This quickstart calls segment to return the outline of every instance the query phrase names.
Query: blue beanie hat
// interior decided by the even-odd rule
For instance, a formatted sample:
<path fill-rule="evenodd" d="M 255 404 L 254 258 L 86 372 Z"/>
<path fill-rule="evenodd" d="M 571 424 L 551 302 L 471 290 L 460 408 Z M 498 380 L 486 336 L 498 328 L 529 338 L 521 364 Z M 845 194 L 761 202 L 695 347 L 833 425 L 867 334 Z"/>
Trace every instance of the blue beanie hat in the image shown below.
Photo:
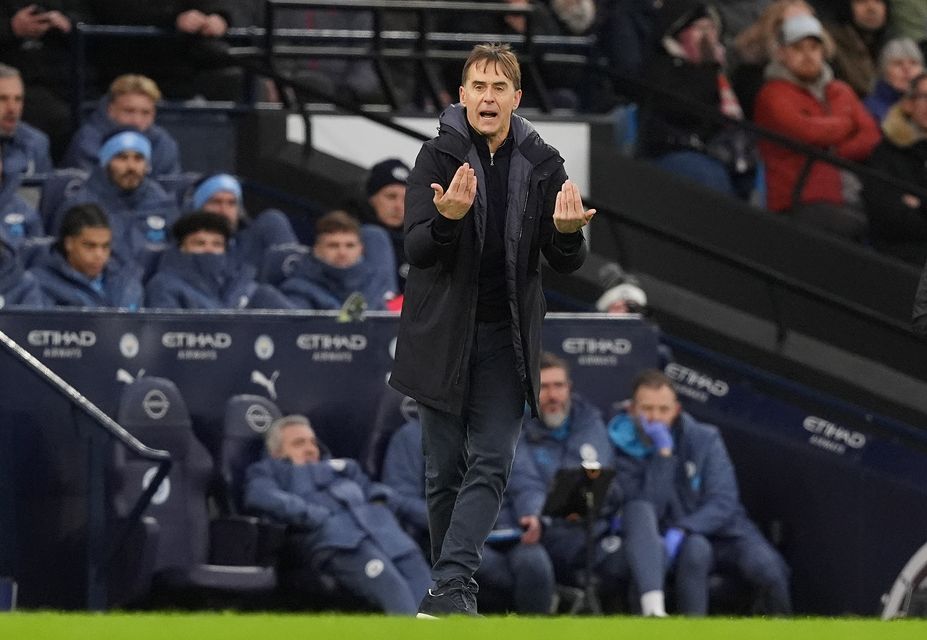
<path fill-rule="evenodd" d="M 151 159 L 151 143 L 144 135 L 135 131 L 127 130 L 115 134 L 106 139 L 101 146 L 98 153 L 100 165 L 105 168 L 115 155 L 127 151 L 134 151 L 140 153 L 149 163 Z"/>
<path fill-rule="evenodd" d="M 240 184 L 238 180 L 229 174 L 216 174 L 201 182 L 196 188 L 192 196 L 192 205 L 195 210 L 200 210 L 212 196 L 219 192 L 229 192 L 235 195 L 236 199 L 241 202 L 242 192 Z"/>

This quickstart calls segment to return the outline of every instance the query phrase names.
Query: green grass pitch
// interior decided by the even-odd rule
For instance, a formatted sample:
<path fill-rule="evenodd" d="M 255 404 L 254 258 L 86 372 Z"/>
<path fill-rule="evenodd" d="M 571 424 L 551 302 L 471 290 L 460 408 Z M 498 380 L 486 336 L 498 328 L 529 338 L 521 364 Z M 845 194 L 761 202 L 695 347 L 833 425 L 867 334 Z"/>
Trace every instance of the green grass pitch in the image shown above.
<path fill-rule="evenodd" d="M 41 640 L 48 639 L 89 640 L 297 640 L 310 638 L 329 640 L 548 640 L 787 640 L 926 639 L 927 620 L 902 620 L 890 622 L 862 618 L 730 619 L 719 618 L 697 619 L 672 618 L 661 620 L 620 617 L 601 618 L 579 617 L 538 618 L 490 617 L 479 619 L 451 619 L 430 621 L 381 616 L 262 614 L 219 613 L 215 614 L 86 614 L 17 612 L 0 615 L 0 637 L 4 640 Z"/>

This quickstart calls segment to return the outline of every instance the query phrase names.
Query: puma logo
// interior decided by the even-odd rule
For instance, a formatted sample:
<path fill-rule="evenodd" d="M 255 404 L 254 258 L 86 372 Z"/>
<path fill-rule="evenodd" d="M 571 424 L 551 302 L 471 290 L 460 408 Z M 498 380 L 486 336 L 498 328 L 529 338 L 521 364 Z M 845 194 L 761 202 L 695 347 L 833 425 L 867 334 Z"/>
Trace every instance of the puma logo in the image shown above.
<path fill-rule="evenodd" d="M 251 374 L 251 382 L 265 388 L 270 398 L 273 400 L 277 400 L 277 394 L 275 384 L 280 372 L 275 370 L 269 379 L 261 371 L 255 370 Z"/>

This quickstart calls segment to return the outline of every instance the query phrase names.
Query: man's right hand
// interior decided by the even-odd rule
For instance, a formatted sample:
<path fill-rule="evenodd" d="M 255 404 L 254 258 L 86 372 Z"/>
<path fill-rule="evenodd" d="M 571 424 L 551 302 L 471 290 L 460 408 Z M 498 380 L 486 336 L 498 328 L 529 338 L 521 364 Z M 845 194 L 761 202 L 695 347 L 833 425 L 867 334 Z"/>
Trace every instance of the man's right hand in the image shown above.
<path fill-rule="evenodd" d="M 433 201 L 440 214 L 448 219 L 457 220 L 462 219 L 471 208 L 476 195 L 477 181 L 474 170 L 470 167 L 469 163 L 464 163 L 455 173 L 446 192 L 439 183 L 433 183 L 429 186 L 435 191 Z"/>

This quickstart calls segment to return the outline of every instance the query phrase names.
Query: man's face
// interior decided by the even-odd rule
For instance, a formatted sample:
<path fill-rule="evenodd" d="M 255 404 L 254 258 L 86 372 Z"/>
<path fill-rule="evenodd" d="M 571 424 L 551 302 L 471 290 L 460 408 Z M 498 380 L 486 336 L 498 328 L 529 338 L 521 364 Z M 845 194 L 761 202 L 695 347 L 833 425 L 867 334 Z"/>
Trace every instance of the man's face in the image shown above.
<path fill-rule="evenodd" d="M 133 191 L 141 185 L 147 171 L 147 161 L 141 153 L 134 151 L 124 151 L 114 155 L 107 166 L 110 181 L 123 191 Z"/>
<path fill-rule="evenodd" d="M 630 409 L 632 415 L 650 422 L 660 422 L 666 425 L 671 425 L 681 411 L 675 392 L 671 387 L 664 385 L 657 388 L 643 386 L 638 388 L 633 397 Z"/>
<path fill-rule="evenodd" d="M 922 129 L 927 130 L 927 78 L 919 82 L 910 96 L 904 99 L 904 108 L 909 113 L 912 120 Z"/>
<path fill-rule="evenodd" d="M 225 253 L 226 249 L 226 241 L 225 236 L 221 233 L 204 229 L 193 232 L 184 237 L 180 245 L 180 250 L 185 253 L 196 254 L 215 254 L 220 255 Z"/>
<path fill-rule="evenodd" d="M 350 232 L 336 232 L 323 234 L 317 237 L 313 250 L 315 257 L 328 265 L 340 268 L 346 268 L 355 265 L 361 258 L 363 246 L 357 233 Z"/>
<path fill-rule="evenodd" d="M 781 48 L 780 53 L 782 64 L 797 78 L 803 82 L 813 82 L 819 78 L 823 70 L 824 56 L 824 48 L 822 43 L 814 37 L 807 37 L 799 41 Z"/>
<path fill-rule="evenodd" d="M 234 193 L 226 191 L 220 191 L 216 193 L 205 202 L 202 208 L 205 211 L 223 216 L 227 219 L 233 231 L 237 229 L 239 218 L 239 207 L 238 200 Z"/>
<path fill-rule="evenodd" d="M 10 77 L 6 78 L 0 78 L 0 132 L 6 135 L 12 135 L 22 115 L 23 108 L 24 92 L 22 80 L 18 77 Z"/>
<path fill-rule="evenodd" d="M 375 212 L 377 219 L 385 226 L 391 228 L 399 228 L 403 226 L 404 218 L 404 207 L 406 186 L 398 183 L 385 186 L 369 198 L 369 202 Z"/>
<path fill-rule="evenodd" d="M 84 227 L 78 235 L 65 237 L 63 242 L 67 263 L 80 273 L 92 279 L 100 275 L 103 271 L 111 255 L 111 244 L 112 234 L 110 229 L 105 227 Z"/>
<path fill-rule="evenodd" d="M 569 415 L 571 403 L 571 383 L 566 371 L 560 367 L 547 367 L 540 370 L 540 381 L 539 408 L 542 420 L 547 427 L 554 429 L 560 427 Z"/>
<path fill-rule="evenodd" d="M 113 98 L 108 105 L 107 112 L 110 119 L 120 126 L 136 128 L 141 131 L 146 131 L 154 122 L 156 111 L 155 102 L 149 96 L 139 93 L 126 93 Z"/>
<path fill-rule="evenodd" d="M 851 0 L 852 21 L 859 27 L 868 31 L 876 31 L 882 29 L 886 24 L 887 14 L 886 5 L 884 0 Z"/>
<path fill-rule="evenodd" d="M 923 66 L 919 61 L 909 58 L 897 58 L 887 62 L 884 72 L 885 81 L 895 90 L 903 93 L 907 92 L 911 81 L 923 71 Z"/>
<path fill-rule="evenodd" d="M 281 442 L 279 450 L 273 457 L 280 459 L 289 459 L 293 464 L 300 465 L 319 462 L 320 458 L 320 452 L 314 431 L 306 425 L 297 423 L 292 423 L 281 427 Z"/>
<path fill-rule="evenodd" d="M 468 70 L 465 85 L 459 88 L 460 101 L 466 109 L 467 118 L 471 127 L 488 139 L 491 144 L 500 145 L 508 135 L 512 113 L 520 102 L 522 91 L 514 89 L 512 81 L 501 73 L 501 69 L 494 63 L 486 62 L 473 64 Z"/>

